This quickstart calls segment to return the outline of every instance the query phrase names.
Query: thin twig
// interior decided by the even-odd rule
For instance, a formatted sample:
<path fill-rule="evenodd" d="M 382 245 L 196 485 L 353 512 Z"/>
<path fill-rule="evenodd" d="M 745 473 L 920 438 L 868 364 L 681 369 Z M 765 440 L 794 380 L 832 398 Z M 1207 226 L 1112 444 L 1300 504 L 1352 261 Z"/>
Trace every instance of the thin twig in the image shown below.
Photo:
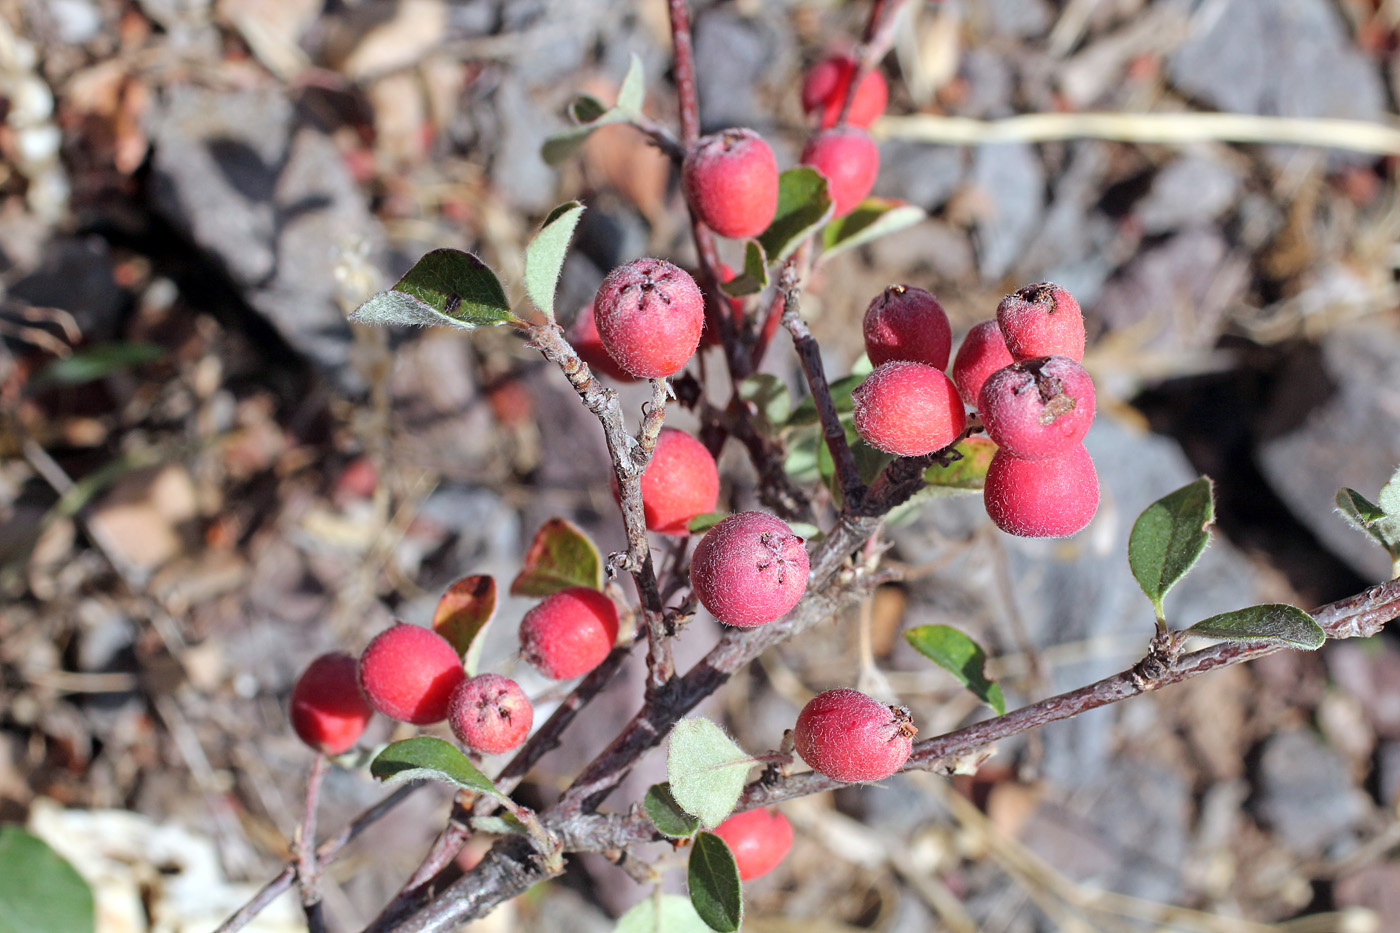
<path fill-rule="evenodd" d="M 324 753 L 316 752 L 307 782 L 304 816 L 294 842 L 294 851 L 297 879 L 303 907 L 307 920 L 309 933 L 324 933 L 325 927 L 321 897 L 319 889 L 319 867 L 315 854 L 316 823 L 320 789 L 329 764 Z"/>
<path fill-rule="evenodd" d="M 845 124 L 860 85 L 868 74 L 876 67 L 892 47 L 894 39 L 894 27 L 899 10 L 905 0 L 873 0 L 867 19 L 861 43 L 856 55 L 857 67 L 847 87 L 837 121 L 837 125 Z"/>

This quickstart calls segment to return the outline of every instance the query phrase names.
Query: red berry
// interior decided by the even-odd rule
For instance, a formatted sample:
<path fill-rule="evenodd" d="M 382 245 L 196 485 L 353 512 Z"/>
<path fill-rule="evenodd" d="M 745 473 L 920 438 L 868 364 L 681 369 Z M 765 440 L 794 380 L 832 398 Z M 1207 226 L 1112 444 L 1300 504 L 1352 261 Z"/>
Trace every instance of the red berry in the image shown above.
<path fill-rule="evenodd" d="M 593 303 L 595 321 L 602 346 L 618 365 L 633 376 L 651 378 L 668 377 L 682 368 L 696 350 L 704 321 L 704 299 L 694 280 L 680 268 L 663 260 L 645 258 L 636 260 L 614 269 L 603 281 Z"/>
<path fill-rule="evenodd" d="M 1021 537 L 1062 537 L 1071 535 L 1083 529 L 1093 517 L 1099 501 L 1099 486 L 1092 459 L 1081 443 L 1061 458 L 1035 461 L 1020 459 L 1001 449 L 994 455 L 985 479 L 984 502 L 988 514 L 1001 530 Z"/>
<path fill-rule="evenodd" d="M 553 593 L 524 614 L 520 627 L 521 653 L 523 658 L 544 675 L 553 679 L 564 680 L 583 675 L 594 669 L 611 651 L 617 639 L 619 624 L 617 609 L 612 600 L 600 591 L 581 586 L 572 586 Z"/>
<path fill-rule="evenodd" d="M 952 364 L 952 377 L 961 397 L 966 404 L 976 409 L 981 387 L 990 374 L 1014 362 L 996 321 L 990 320 L 978 324 L 967 333 Z"/>
<path fill-rule="evenodd" d="M 647 528 L 656 533 L 681 536 L 689 534 L 688 524 L 695 516 L 715 510 L 719 491 L 719 478 L 715 460 L 704 445 L 692 436 L 678 429 L 662 428 L 653 455 L 641 478 L 641 494 Z"/>
<path fill-rule="evenodd" d="M 741 880 L 746 881 L 765 875 L 778 865 L 790 849 L 793 839 L 793 829 L 789 821 L 781 812 L 760 808 L 732 815 L 713 830 L 725 841 L 735 858 Z"/>
<path fill-rule="evenodd" d="M 739 627 L 756 627 L 780 618 L 796 605 L 806 590 L 810 562 L 802 540 L 782 520 L 764 512 L 746 511 L 729 516 L 710 529 L 696 548 L 692 558 L 690 576 L 693 592 L 705 607 L 720 622 Z"/>
<path fill-rule="evenodd" d="M 871 363 L 877 366 L 894 359 L 923 363 L 941 371 L 947 366 L 951 345 L 951 328 L 946 314 L 937 300 L 926 290 L 906 285 L 890 285 L 870 303 L 863 318 L 863 333 L 866 350 Z"/>
<path fill-rule="evenodd" d="M 701 220 L 719 235 L 730 238 L 748 238 L 762 233 L 772 220 L 777 207 L 778 185 L 778 169 L 776 159 L 769 145 L 754 131 L 740 128 L 701 138 L 687 153 L 682 164 L 682 179 L 687 198 Z"/>
<path fill-rule="evenodd" d="M 820 132 L 812 136 L 802 154 L 800 163 L 813 167 L 828 180 L 830 194 L 834 202 L 834 217 L 841 217 L 851 212 L 870 193 L 878 173 L 879 153 L 876 144 L 864 130 L 853 126 L 842 126 Z"/>
<path fill-rule="evenodd" d="M 516 748 L 523 742 L 533 722 L 533 706 L 516 682 L 499 674 L 487 673 L 463 681 L 453 693 L 448 710 L 448 722 L 455 736 L 470 749 L 486 754 L 499 754 Z"/>
<path fill-rule="evenodd" d="M 1095 410 L 1095 390 L 1089 374 L 1074 360 L 1062 355 L 1025 360 L 996 371 L 987 378 L 981 390 L 977 407 L 990 439 L 1008 454 L 1024 460 L 1054 459 L 1065 455 L 1083 440 L 1093 419 Z"/>
<path fill-rule="evenodd" d="M 361 692 L 357 678 L 357 663 L 355 657 L 343 652 L 323 654 L 311 662 L 298 678 L 292 690 L 288 716 L 297 735 L 311 748 L 332 756 L 341 754 L 353 747 L 363 732 L 373 711 Z"/>
<path fill-rule="evenodd" d="M 917 456 L 938 450 L 953 442 L 965 427 L 966 417 L 964 407 L 952 382 L 941 371 L 925 364 L 905 361 L 893 361 L 878 366 L 852 393 L 855 427 L 860 436 L 873 447 L 901 456 Z"/>
<path fill-rule="evenodd" d="M 849 56 L 839 55 L 829 57 L 813 65 L 805 77 L 802 92 L 802 107 L 808 115 L 820 111 L 820 129 L 826 129 L 835 126 L 850 84 L 858 67 L 856 60 Z M 847 124 L 866 128 L 883 114 L 887 105 L 888 89 L 883 75 L 877 70 L 871 69 L 860 82 L 847 115 Z"/>
<path fill-rule="evenodd" d="M 1040 283 L 1027 286 L 1001 300 L 996 315 L 1008 349 L 1014 359 L 1018 360 L 1051 355 L 1063 355 L 1077 361 L 1082 359 L 1085 347 L 1085 332 L 1083 316 L 1077 301 L 1064 289 L 1052 283 Z"/>
<path fill-rule="evenodd" d="M 805 762 L 815 770 L 837 781 L 860 782 L 881 780 L 899 770 L 910 755 L 915 728 L 907 708 L 887 705 L 853 689 L 835 689 L 818 695 L 808 702 L 798 717 L 794 730 L 795 749 Z"/>
<path fill-rule="evenodd" d="M 358 672 L 360 686 L 365 696 L 376 710 L 395 720 L 421 725 L 439 722 L 445 718 L 452 693 L 465 677 L 460 657 L 449 642 L 432 630 L 418 626 L 398 623 L 376 636 L 366 648 L 359 661 Z"/>
<path fill-rule="evenodd" d="M 593 304 L 590 302 L 579 311 L 569 330 L 568 339 L 581 359 L 593 370 L 621 382 L 634 382 L 639 380 L 618 366 L 603 347 L 595 322 Z"/>

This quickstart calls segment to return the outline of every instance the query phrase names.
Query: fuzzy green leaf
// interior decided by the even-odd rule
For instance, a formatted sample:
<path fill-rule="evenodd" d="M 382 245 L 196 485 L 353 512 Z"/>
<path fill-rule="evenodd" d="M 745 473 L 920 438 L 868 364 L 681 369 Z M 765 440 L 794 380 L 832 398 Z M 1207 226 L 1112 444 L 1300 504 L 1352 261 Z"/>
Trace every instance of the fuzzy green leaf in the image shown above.
<path fill-rule="evenodd" d="M 435 611 L 432 623 L 433 630 L 450 642 L 463 659 L 467 676 L 475 676 L 478 670 L 485 631 L 495 612 L 497 603 L 497 588 L 494 578 L 488 575 L 471 575 L 455 581 L 442 596 Z"/>
<path fill-rule="evenodd" d="M 703 533 L 724 519 L 728 517 L 729 513 L 723 512 L 710 512 L 698 515 L 692 518 L 688 524 L 688 530 L 692 533 Z"/>
<path fill-rule="evenodd" d="M 984 488 L 987 471 L 997 448 L 995 443 L 984 437 L 973 436 L 963 440 L 954 448 L 961 454 L 961 458 L 945 466 L 935 464 L 926 469 L 922 478 L 931 486 L 947 491 L 975 492 Z"/>
<path fill-rule="evenodd" d="M 1266 642 L 1311 650 L 1319 649 L 1326 640 L 1326 633 L 1310 615 L 1299 608 L 1283 604 L 1265 604 L 1215 616 L 1199 622 L 1187 629 L 1190 634 L 1231 641 Z"/>
<path fill-rule="evenodd" d="M 510 594 L 514 596 L 546 596 L 570 586 L 585 586 L 600 590 L 603 585 L 603 566 L 601 554 L 595 543 L 577 526 L 563 518 L 555 518 L 546 522 L 537 532 L 522 562 L 522 568 L 511 584 Z"/>
<path fill-rule="evenodd" d="M 708 933 L 710 928 L 701 920 L 688 898 L 678 895 L 650 896 L 633 906 L 620 917 L 613 933 Z"/>
<path fill-rule="evenodd" d="M 999 685 L 985 677 L 986 654 L 978 644 L 960 630 L 944 625 L 924 625 L 904 632 L 911 646 L 949 672 L 999 715 L 1005 714 L 1005 700 Z"/>
<path fill-rule="evenodd" d="M 640 58 L 637 54 L 632 53 L 629 60 L 629 65 L 618 94 L 617 108 L 629 114 L 640 114 L 643 108 L 645 93 L 644 73 Z"/>
<path fill-rule="evenodd" d="M 421 326 L 449 325 L 467 329 L 511 323 L 517 320 L 511 312 L 503 287 L 493 271 L 474 255 L 458 250 L 443 248 L 426 253 L 390 290 L 376 294 L 351 313 L 351 320 L 378 325 L 395 324 Z"/>
<path fill-rule="evenodd" d="M 628 122 L 641 113 L 645 93 L 644 80 L 640 59 L 633 53 L 619 93 L 617 105 L 609 108 L 590 95 L 580 95 L 570 106 L 570 116 L 576 121 L 576 125 L 551 135 L 545 141 L 541 150 L 541 157 L 550 167 L 556 167 L 574 155 L 583 145 L 591 133 L 602 126 Z"/>
<path fill-rule="evenodd" d="M 554 320 L 554 300 L 558 281 L 570 242 L 584 209 L 578 201 L 569 201 L 552 210 L 526 249 L 524 268 L 524 281 L 527 294 L 536 307 L 550 319 Z"/>
<path fill-rule="evenodd" d="M 1209 541 L 1209 527 L 1214 521 L 1213 491 L 1209 477 L 1202 477 L 1153 503 L 1138 517 L 1131 531 L 1128 546 L 1129 562 L 1133 575 L 1156 609 L 1159 618 L 1163 618 L 1162 601 L 1166 594 L 1195 564 Z"/>
<path fill-rule="evenodd" d="M 829 223 L 823 230 L 823 261 L 836 254 L 917 224 L 927 216 L 921 208 L 901 201 L 871 197 L 862 202 L 850 213 Z"/>
<path fill-rule="evenodd" d="M 87 883 L 70 864 L 41 839 L 14 825 L 0 826 L 0 933 L 92 933 L 95 927 L 95 911 L 93 895 Z"/>
<path fill-rule="evenodd" d="M 392 743 L 382 750 L 371 763 L 370 770 L 372 776 L 386 783 L 425 779 L 441 781 L 498 798 L 503 797 L 489 779 L 477 769 L 455 745 L 442 739 L 429 736 L 419 736 Z"/>
<path fill-rule="evenodd" d="M 702 831 L 696 836 L 688 862 L 688 887 L 691 903 L 699 917 L 711 929 L 720 933 L 732 933 L 740 928 L 743 915 L 742 887 L 735 858 L 723 839 L 713 833 Z"/>
<path fill-rule="evenodd" d="M 706 827 L 714 827 L 724 820 L 732 811 L 742 791 L 753 760 L 728 737 L 718 725 L 706 718 L 694 717 L 680 720 L 671 731 L 667 760 L 667 774 L 673 798 L 684 811 L 699 818 Z"/>
<path fill-rule="evenodd" d="M 682 810 L 673 795 L 669 783 L 654 784 L 644 795 L 643 806 L 648 817 L 659 832 L 666 837 L 674 839 L 692 837 L 699 828 L 699 819 Z"/>
<path fill-rule="evenodd" d="M 741 297 L 759 292 L 768 284 L 767 261 L 762 245 L 756 240 L 747 240 L 745 248 L 743 271 L 727 282 L 721 284 L 721 289 L 730 297 Z"/>
<path fill-rule="evenodd" d="M 770 262 L 780 262 L 786 259 L 807 236 L 828 220 L 834 208 L 828 189 L 827 180 L 812 167 L 799 166 L 781 173 L 779 180 L 778 204 L 773 220 L 758 240 Z"/>

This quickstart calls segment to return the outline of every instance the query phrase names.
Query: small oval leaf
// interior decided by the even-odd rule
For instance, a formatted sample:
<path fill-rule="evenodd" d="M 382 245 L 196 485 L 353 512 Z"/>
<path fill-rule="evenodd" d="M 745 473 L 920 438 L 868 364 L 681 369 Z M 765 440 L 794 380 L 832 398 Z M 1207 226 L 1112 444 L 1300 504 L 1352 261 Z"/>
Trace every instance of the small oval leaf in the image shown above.
<path fill-rule="evenodd" d="M 0 826 L 0 933 L 92 933 L 95 927 L 95 907 L 91 889 L 82 876 L 44 841 L 15 825 Z"/>
<path fill-rule="evenodd" d="M 673 798 L 684 811 L 698 818 L 707 828 L 716 826 L 729 816 L 738 800 L 753 762 L 713 721 L 700 717 L 680 720 L 672 730 L 668 746 L 667 773 Z"/>
<path fill-rule="evenodd" d="M 473 575 L 459 579 L 451 585 L 440 600 L 433 617 L 432 629 L 449 641 L 463 659 L 468 677 L 476 676 L 485 630 L 495 613 L 497 602 L 497 587 L 493 577 L 486 575 Z"/>
<path fill-rule="evenodd" d="M 643 807 L 648 817 L 661 834 L 672 839 L 687 838 L 693 835 L 699 829 L 699 819 L 685 812 L 676 802 L 668 782 L 652 785 L 644 796 Z"/>
<path fill-rule="evenodd" d="M 905 636 L 911 646 L 949 672 L 999 715 L 1005 715 L 1005 700 L 999 685 L 985 677 L 986 654 L 978 644 L 958 629 L 944 625 L 926 625 L 907 630 Z"/>
<path fill-rule="evenodd" d="M 730 297 L 741 297 L 759 292 L 768 284 L 767 261 L 762 245 L 756 240 L 747 240 L 745 247 L 743 271 L 721 285 L 721 289 Z"/>
<path fill-rule="evenodd" d="M 963 440 L 954 448 L 962 457 L 944 466 L 935 464 L 926 469 L 923 475 L 925 482 L 930 486 L 948 490 L 976 491 L 984 488 L 987 471 L 997 448 L 995 443 L 984 437 L 973 436 Z"/>
<path fill-rule="evenodd" d="M 758 239 L 770 263 L 784 261 L 808 235 L 813 232 L 830 217 L 834 206 L 828 190 L 827 181 L 819 172 L 809 166 L 799 166 L 780 173 L 778 203 L 773 221 Z"/>
<path fill-rule="evenodd" d="M 721 837 L 710 832 L 702 831 L 695 837 L 688 863 L 688 887 L 691 903 L 700 919 L 711 929 L 723 933 L 732 933 L 740 928 L 743 915 L 742 887 L 733 853 Z"/>
<path fill-rule="evenodd" d="M 701 920 L 688 898 L 678 895 L 661 894 L 648 897 L 627 910 L 619 919 L 613 933 L 708 933 L 709 927 Z"/>
<path fill-rule="evenodd" d="M 1307 613 L 1296 607 L 1284 604 L 1265 604 L 1215 616 L 1199 622 L 1187 629 L 1190 634 L 1232 641 L 1259 641 L 1312 650 L 1320 648 L 1326 642 L 1326 634 L 1319 624 Z"/>
<path fill-rule="evenodd" d="M 1210 479 L 1204 476 L 1152 503 L 1137 519 L 1130 534 L 1128 549 L 1131 570 L 1143 591 L 1153 603 L 1160 619 L 1162 615 L 1162 600 L 1171 587 L 1188 572 L 1200 556 L 1209 540 L 1209 527 L 1214 521 L 1213 493 Z"/>
<path fill-rule="evenodd" d="M 386 783 L 425 779 L 441 781 L 498 798 L 503 797 L 488 778 L 478 770 L 456 746 L 442 739 L 429 736 L 420 736 L 392 743 L 382 750 L 369 765 L 372 776 Z"/>
<path fill-rule="evenodd" d="M 554 299 L 561 270 L 573 235 L 584 209 L 583 205 L 576 201 L 569 201 L 553 209 L 527 247 L 524 265 L 524 281 L 527 294 L 536 307 L 552 321 L 554 317 Z"/>
<path fill-rule="evenodd" d="M 516 596 L 546 596 L 570 586 L 585 586 L 600 590 L 603 585 L 603 562 L 598 548 L 581 528 L 562 518 L 555 518 L 546 522 L 537 532 L 523 560 L 522 568 L 511 584 L 510 594 Z"/>
<path fill-rule="evenodd" d="M 927 215 L 923 209 L 905 202 L 891 199 L 867 198 L 850 213 L 843 217 L 835 219 L 824 228 L 822 261 L 841 252 L 909 227 L 922 221 Z"/>
<path fill-rule="evenodd" d="M 446 325 L 470 328 L 518 322 L 510 310 L 503 287 L 493 271 L 474 255 L 459 250 L 443 248 L 426 253 L 390 290 L 374 295 L 351 314 L 351 320 L 372 324 L 398 324 L 420 326 Z"/>
<path fill-rule="evenodd" d="M 723 512 L 710 512 L 700 514 L 691 519 L 688 525 L 688 530 L 693 533 L 700 533 L 705 531 L 717 524 L 729 515 L 729 513 Z"/>

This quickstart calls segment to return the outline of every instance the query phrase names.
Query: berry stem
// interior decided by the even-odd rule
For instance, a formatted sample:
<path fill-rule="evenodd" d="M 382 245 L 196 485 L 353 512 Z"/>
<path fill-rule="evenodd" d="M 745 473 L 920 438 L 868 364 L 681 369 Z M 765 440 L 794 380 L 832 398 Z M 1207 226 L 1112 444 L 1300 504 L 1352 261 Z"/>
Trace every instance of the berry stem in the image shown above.
<path fill-rule="evenodd" d="M 895 32 L 894 28 L 900 9 L 906 0 L 872 0 L 861 42 L 856 55 L 857 67 L 847 87 L 836 125 L 840 126 L 845 124 L 857 91 L 867 75 L 873 70 L 889 51 L 892 46 Z"/>
<path fill-rule="evenodd" d="M 324 753 L 316 752 L 308 777 L 303 819 L 297 833 L 294 845 L 296 879 L 300 890 L 300 897 L 307 920 L 309 933 L 325 933 L 325 924 L 318 881 L 320 869 L 315 850 L 315 841 L 319 792 L 328 768 L 328 762 Z"/>

